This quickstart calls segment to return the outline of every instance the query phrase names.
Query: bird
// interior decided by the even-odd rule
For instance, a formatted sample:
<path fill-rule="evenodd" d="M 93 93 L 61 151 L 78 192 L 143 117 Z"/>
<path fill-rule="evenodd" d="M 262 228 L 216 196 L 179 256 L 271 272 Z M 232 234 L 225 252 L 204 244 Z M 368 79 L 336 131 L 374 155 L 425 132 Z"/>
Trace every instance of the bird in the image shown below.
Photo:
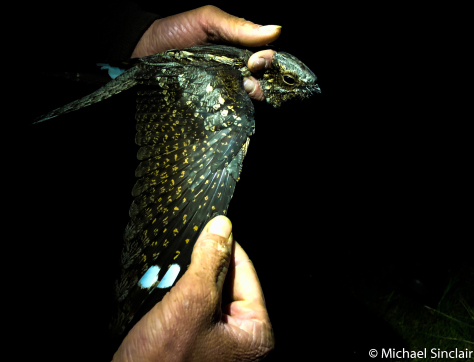
<path fill-rule="evenodd" d="M 136 89 L 136 143 L 140 148 L 137 154 L 139 163 L 134 175 L 138 178 L 132 190 L 133 201 L 129 210 L 130 220 L 125 229 L 120 263 L 121 269 L 120 275 L 114 286 L 117 310 L 110 324 L 111 333 L 120 339 L 173 287 L 186 271 L 190 263 L 193 246 L 207 222 L 218 215 L 225 215 L 241 173 L 243 160 L 248 150 L 250 138 L 255 132 L 254 106 L 243 86 L 243 78 L 252 75 L 258 77 L 266 102 L 277 108 L 291 98 L 304 99 L 321 92 L 315 74 L 303 63 L 292 55 L 281 51 L 275 52 L 271 67 L 260 74 L 252 74 L 247 67 L 252 51 L 224 45 L 202 45 L 181 49 L 171 49 L 164 52 L 123 62 L 125 69 L 113 75 L 113 79 L 92 93 L 35 119 L 34 124 L 89 106 L 132 88 Z"/>

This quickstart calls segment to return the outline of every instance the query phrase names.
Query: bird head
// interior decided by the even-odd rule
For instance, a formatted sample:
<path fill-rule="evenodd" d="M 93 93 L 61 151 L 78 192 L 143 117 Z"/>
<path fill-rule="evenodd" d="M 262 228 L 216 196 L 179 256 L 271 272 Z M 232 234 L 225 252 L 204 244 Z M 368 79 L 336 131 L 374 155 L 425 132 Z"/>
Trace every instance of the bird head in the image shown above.
<path fill-rule="evenodd" d="M 285 52 L 277 52 L 274 56 L 271 68 L 266 70 L 262 77 L 259 81 L 267 102 L 271 104 L 276 108 L 280 107 L 283 102 L 296 97 L 302 99 L 309 97 L 314 93 L 321 93 L 320 89 L 317 83 L 317 77 L 307 66 L 295 57 Z"/>

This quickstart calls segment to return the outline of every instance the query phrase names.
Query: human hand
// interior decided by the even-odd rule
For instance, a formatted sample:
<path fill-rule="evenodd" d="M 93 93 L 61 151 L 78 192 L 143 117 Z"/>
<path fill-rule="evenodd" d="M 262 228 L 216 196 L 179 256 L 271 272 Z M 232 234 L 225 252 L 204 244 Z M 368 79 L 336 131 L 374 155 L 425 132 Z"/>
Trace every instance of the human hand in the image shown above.
<path fill-rule="evenodd" d="M 156 20 L 143 35 L 132 54 L 131 58 L 138 58 L 162 52 L 171 49 L 180 49 L 188 47 L 213 43 L 230 43 L 249 47 L 265 45 L 277 39 L 282 31 L 280 26 L 260 26 L 242 18 L 238 18 L 227 13 L 214 6 L 209 5 L 182 13 Z M 252 72 L 270 68 L 274 54 L 274 50 L 265 50 L 253 54 L 248 63 L 248 68 Z M 244 79 L 244 87 L 250 98 L 260 101 L 264 100 L 263 92 L 257 79 L 251 76 Z"/>
<path fill-rule="evenodd" d="M 224 216 L 218 216 L 206 225 L 194 247 L 189 269 L 164 298 L 136 324 L 125 338 L 113 358 L 113 362 L 126 361 L 220 361 L 257 361 L 263 359 L 274 347 L 274 338 L 261 287 L 253 264 L 239 244 L 233 240 L 231 221 Z M 229 303 L 222 305 L 223 292 Z"/>

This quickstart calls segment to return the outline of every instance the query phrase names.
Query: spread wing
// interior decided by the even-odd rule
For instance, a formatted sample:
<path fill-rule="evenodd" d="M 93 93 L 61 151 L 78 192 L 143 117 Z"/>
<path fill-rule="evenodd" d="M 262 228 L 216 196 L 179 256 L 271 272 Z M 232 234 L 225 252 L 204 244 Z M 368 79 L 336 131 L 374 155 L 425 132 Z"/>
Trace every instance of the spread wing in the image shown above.
<path fill-rule="evenodd" d="M 253 105 L 242 85 L 242 74 L 248 71 L 245 64 L 251 53 L 226 46 L 200 46 L 179 51 L 173 50 L 136 60 L 129 64 L 128 70 L 93 93 L 36 119 L 36 123 L 91 105 L 133 87 L 137 89 L 136 142 L 140 147 L 137 158 L 141 161 L 136 171 L 137 181 L 132 191 L 134 199 L 129 212 L 131 219 L 125 230 L 121 274 L 115 288 L 118 302 L 118 310 L 110 328 L 118 337 L 129 329 L 161 299 L 184 273 L 189 265 L 194 244 L 207 222 L 216 215 L 225 214 L 228 208 L 249 142 L 248 136 L 254 132 Z"/>
<path fill-rule="evenodd" d="M 129 211 L 131 219 L 125 230 L 121 276 L 116 284 L 116 295 L 119 302 L 117 315 L 110 326 L 118 336 L 130 328 L 161 299 L 184 273 L 189 265 L 194 244 L 207 222 L 217 214 L 225 214 L 231 200 L 248 144 L 248 138 L 254 131 L 253 105 L 243 88 L 241 73 L 229 65 L 197 61 L 191 64 L 168 63 L 162 66 L 143 62 L 133 76 L 138 85 L 136 142 L 140 147 L 137 158 L 141 161 L 136 171 L 137 181 L 132 191 L 135 198 Z"/>

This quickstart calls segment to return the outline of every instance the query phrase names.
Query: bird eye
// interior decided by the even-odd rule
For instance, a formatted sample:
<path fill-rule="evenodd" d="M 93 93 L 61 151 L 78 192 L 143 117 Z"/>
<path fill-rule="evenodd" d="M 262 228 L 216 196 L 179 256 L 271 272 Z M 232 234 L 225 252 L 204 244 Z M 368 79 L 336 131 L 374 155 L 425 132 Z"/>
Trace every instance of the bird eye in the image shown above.
<path fill-rule="evenodd" d="M 295 83 L 295 79 L 292 77 L 288 75 L 283 75 L 283 81 L 288 84 L 290 85 L 294 85 Z"/>

